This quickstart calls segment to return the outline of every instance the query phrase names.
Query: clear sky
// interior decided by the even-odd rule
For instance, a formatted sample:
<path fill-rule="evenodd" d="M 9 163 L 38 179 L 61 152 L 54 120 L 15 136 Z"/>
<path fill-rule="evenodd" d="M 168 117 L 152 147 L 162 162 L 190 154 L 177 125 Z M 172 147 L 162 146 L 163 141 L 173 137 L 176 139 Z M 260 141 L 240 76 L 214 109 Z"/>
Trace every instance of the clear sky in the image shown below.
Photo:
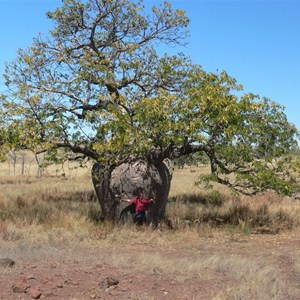
<path fill-rule="evenodd" d="M 212 0 L 169 0 L 174 8 L 185 9 L 191 21 L 189 42 L 186 48 L 180 49 L 190 56 L 194 62 L 200 64 L 207 71 L 215 72 L 225 70 L 243 84 L 246 92 L 252 92 L 261 96 L 265 96 L 285 106 L 288 119 L 300 129 L 300 103 L 299 99 L 300 79 L 300 0 Z M 4 71 L 4 62 L 12 61 L 16 56 L 17 49 L 30 46 L 33 38 L 40 32 L 46 34 L 54 26 L 46 17 L 46 12 L 62 5 L 61 0 L 0 0 L 0 41 L 1 45 L 0 56 L 0 92 L 5 90 L 2 75 Z M 155 0 L 144 0 L 147 5 L 156 4 L 161 1 Z"/>

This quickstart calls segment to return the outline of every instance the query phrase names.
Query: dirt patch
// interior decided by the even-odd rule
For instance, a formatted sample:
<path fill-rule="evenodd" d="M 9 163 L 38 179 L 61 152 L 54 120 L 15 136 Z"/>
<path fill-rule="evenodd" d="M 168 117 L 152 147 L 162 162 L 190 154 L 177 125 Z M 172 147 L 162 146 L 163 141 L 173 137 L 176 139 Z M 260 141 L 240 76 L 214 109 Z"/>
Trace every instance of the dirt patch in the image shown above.
<path fill-rule="evenodd" d="M 123 244 L 117 243 L 109 245 L 96 241 L 92 243 L 81 243 L 67 247 L 43 245 L 35 246 L 23 244 L 5 244 L 0 246 L 0 259 L 9 258 L 16 264 L 0 266 L 0 299 L 89 299 L 240 299 L 299 299 L 300 291 L 300 230 L 295 231 L 274 235 L 244 235 L 224 233 L 201 234 L 187 243 L 174 245 L 152 245 L 148 243 L 133 243 Z M 164 235 L 164 231 L 156 234 Z"/>

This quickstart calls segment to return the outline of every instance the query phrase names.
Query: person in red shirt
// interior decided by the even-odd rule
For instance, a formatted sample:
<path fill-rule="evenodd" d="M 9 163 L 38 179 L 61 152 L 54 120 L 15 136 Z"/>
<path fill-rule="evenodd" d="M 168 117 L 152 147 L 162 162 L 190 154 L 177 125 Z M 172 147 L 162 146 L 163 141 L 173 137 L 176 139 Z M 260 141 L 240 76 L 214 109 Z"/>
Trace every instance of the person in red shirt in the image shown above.
<path fill-rule="evenodd" d="M 135 207 L 135 213 L 133 217 L 135 225 L 136 224 L 141 225 L 146 222 L 146 211 L 148 208 L 148 204 L 156 202 L 152 199 L 144 198 L 142 193 L 139 193 L 139 194 L 137 197 L 128 199 L 122 199 L 119 201 L 123 201 L 132 203 Z"/>

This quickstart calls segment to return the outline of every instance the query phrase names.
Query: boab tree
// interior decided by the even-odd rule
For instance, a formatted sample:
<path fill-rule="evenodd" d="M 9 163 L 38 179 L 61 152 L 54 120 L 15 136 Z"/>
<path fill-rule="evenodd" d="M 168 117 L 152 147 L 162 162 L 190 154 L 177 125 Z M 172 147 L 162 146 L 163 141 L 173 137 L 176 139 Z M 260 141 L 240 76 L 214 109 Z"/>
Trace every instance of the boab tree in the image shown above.
<path fill-rule="evenodd" d="M 147 15 L 142 3 L 129 0 L 64 0 L 62 7 L 47 15 L 56 23 L 48 37 L 38 36 L 29 49 L 19 50 L 16 60 L 7 66 L 5 76 L 9 92 L 2 96 L 2 107 L 7 117 L 7 125 L 20 132 L 21 142 L 29 147 L 53 153 L 63 147 L 83 158 L 87 157 L 95 161 L 93 179 L 104 217 L 115 220 L 118 208 L 116 195 L 131 196 L 142 187 L 146 195 L 158 200 L 150 212 L 150 219 L 156 222 L 163 217 L 171 179 L 170 170 L 163 161 L 198 152 L 205 152 L 211 163 L 211 175 L 201 179 L 207 182 L 211 180 L 225 184 L 237 191 L 251 194 L 272 189 L 284 194 L 292 194 L 293 178 L 286 155 L 293 144 L 296 128 L 288 122 L 282 107 L 267 99 L 260 99 L 251 93 L 238 96 L 243 88 L 224 72 L 218 74 L 206 73 L 200 66 L 194 65 L 182 54 L 173 55 L 161 54 L 168 45 L 179 45 L 185 42 L 188 19 L 182 10 L 173 10 L 170 3 L 165 2 Z"/>

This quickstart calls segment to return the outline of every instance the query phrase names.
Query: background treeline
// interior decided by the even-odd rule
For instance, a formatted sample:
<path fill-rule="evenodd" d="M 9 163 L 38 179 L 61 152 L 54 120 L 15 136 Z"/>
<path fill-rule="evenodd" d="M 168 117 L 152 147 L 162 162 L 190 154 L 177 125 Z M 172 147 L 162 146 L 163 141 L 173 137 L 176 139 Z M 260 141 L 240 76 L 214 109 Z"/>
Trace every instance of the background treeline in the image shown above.
<path fill-rule="evenodd" d="M 64 157 L 56 157 L 54 161 L 51 156 L 48 152 L 38 153 L 34 153 L 28 150 L 24 150 L 14 151 L 12 150 L 7 153 L 5 161 L 0 164 L 0 176 L 35 176 L 40 177 L 49 175 L 50 176 L 65 176 L 69 177 L 78 175 L 78 171 L 81 175 L 80 169 L 90 167 L 90 163 L 87 161 L 77 161 L 75 157 L 73 158 L 69 154 L 68 158 Z"/>
<path fill-rule="evenodd" d="M 0 171 L 0 175 L 19 176 L 36 176 L 40 177 L 46 175 L 69 176 L 78 175 L 78 169 L 87 167 L 91 167 L 90 161 L 76 160 L 76 156 L 69 153 L 67 157 L 65 153 L 61 152 L 61 155 L 53 159 L 53 156 L 49 153 L 45 152 L 37 154 L 27 150 L 10 150 L 6 156 L 6 160 L 1 164 Z M 186 167 L 196 167 L 207 166 L 209 163 L 209 157 L 203 152 L 197 153 L 182 156 L 173 160 L 174 166 L 179 169 Z M 296 157 L 300 157 L 300 148 L 296 145 L 290 150 L 290 154 Z"/>

